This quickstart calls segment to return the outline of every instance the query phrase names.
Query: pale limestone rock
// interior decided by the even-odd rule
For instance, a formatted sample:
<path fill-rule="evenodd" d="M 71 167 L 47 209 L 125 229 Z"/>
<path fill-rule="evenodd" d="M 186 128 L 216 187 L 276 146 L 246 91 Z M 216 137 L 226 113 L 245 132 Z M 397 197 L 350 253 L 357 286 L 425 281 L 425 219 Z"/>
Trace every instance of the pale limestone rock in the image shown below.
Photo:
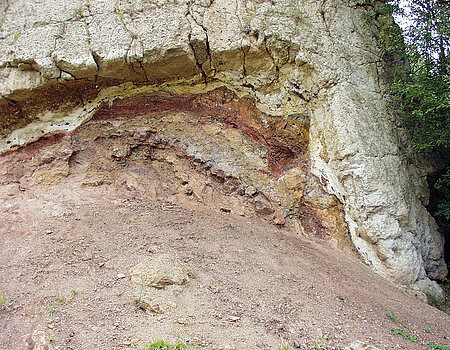
<path fill-rule="evenodd" d="M 46 79 L 56 79 L 61 76 L 61 72 L 53 58 L 46 56 L 48 57 L 38 58 L 34 59 L 33 65 L 32 66 L 39 72 L 40 72 L 42 77 Z"/>
<path fill-rule="evenodd" d="M 15 99 L 22 99 L 25 91 L 34 89 L 38 87 L 42 84 L 43 76 L 37 71 L 23 71 L 18 69 L 10 68 L 0 68 L 0 94 L 5 97 L 9 96 L 14 92 Z"/>
<path fill-rule="evenodd" d="M 108 13 L 93 16 L 93 19 L 89 22 L 88 28 L 90 35 L 90 42 L 93 54 L 97 56 L 99 67 L 99 75 L 106 78 L 112 78 L 124 80 L 128 78 L 131 79 L 139 79 L 139 75 L 133 72 L 131 68 L 127 65 L 126 60 L 127 53 L 133 40 L 132 35 L 125 27 L 123 23 L 116 14 Z"/>
<path fill-rule="evenodd" d="M 115 11 L 120 13 L 121 9 L 123 12 L 123 8 L 119 5 L 124 2 L 126 1 L 119 0 L 121 1 L 101 0 L 97 0 L 95 1 L 90 1 L 89 4 L 89 9 L 92 15 L 93 14 L 106 13 L 111 12 L 115 12 Z"/>
<path fill-rule="evenodd" d="M 97 73 L 97 65 L 93 57 L 90 45 L 89 33 L 86 24 L 80 21 L 67 22 L 63 35 L 57 42 L 55 51 L 53 53 L 57 67 L 63 71 L 68 73 L 77 78 L 93 78 Z"/>
<path fill-rule="evenodd" d="M 179 6 L 167 5 L 166 6 L 146 11 L 144 15 L 137 16 L 132 23 L 132 31 L 141 43 L 143 49 L 142 68 L 145 72 L 146 80 L 153 82 L 163 80 L 169 79 L 175 76 L 184 77 L 190 77 L 196 74 L 197 70 L 194 57 L 189 44 L 188 35 L 190 28 L 184 13 L 185 9 Z"/>
<path fill-rule="evenodd" d="M 427 296 L 431 296 L 440 302 L 444 302 L 445 300 L 445 295 L 441 288 L 439 286 L 435 281 L 431 281 L 431 283 L 427 280 L 419 280 L 412 285 L 413 290 L 416 290 L 423 293 Z"/>

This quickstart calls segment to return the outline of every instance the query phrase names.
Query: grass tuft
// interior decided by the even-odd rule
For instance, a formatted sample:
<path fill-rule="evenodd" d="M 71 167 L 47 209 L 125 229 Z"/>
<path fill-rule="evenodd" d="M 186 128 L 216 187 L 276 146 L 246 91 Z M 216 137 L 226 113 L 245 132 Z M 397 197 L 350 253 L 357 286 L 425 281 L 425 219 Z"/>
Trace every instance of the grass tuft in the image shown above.
<path fill-rule="evenodd" d="M 430 342 L 427 348 L 427 349 L 431 349 L 444 350 L 450 350 L 450 347 L 447 345 L 441 345 Z"/>
<path fill-rule="evenodd" d="M 148 341 L 150 342 L 146 345 L 145 350 L 186 350 L 188 349 L 187 345 L 183 342 L 179 342 L 175 344 L 171 344 L 167 342 L 163 339 L 158 339 L 160 340 L 156 340 Z"/>
<path fill-rule="evenodd" d="M 8 308 L 8 299 L 9 299 L 5 294 L 4 290 L 1 290 L 0 293 L 0 310 L 4 310 Z"/>

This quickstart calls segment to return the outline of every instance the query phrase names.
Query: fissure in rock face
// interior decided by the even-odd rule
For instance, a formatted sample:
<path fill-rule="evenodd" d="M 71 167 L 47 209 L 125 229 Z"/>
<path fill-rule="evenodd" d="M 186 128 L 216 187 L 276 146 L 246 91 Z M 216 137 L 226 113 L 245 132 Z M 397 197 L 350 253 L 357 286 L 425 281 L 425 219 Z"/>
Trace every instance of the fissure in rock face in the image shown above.
<path fill-rule="evenodd" d="M 426 179 L 428 169 L 407 150 L 407 141 L 396 117 L 391 115 L 386 105 L 384 78 L 387 74 L 376 41 L 377 26 L 363 20 L 383 4 L 360 6 L 359 2 L 337 0 L 272 2 L 223 0 L 180 3 L 140 1 L 94 1 L 72 8 L 65 2 L 18 0 L 0 3 L 2 10 L 0 46 L 0 123 L 1 183 L 51 183 L 73 177 L 83 186 L 117 186 L 151 196 L 172 196 L 215 205 L 224 210 L 256 212 L 277 224 L 294 224 L 300 233 L 328 237 L 344 249 L 357 252 L 372 268 L 390 279 L 430 293 L 439 294 L 437 284 L 430 279 L 443 279 L 448 271 L 443 258 L 443 239 L 425 208 L 428 202 Z M 391 21 L 389 17 L 380 14 L 379 21 Z"/>

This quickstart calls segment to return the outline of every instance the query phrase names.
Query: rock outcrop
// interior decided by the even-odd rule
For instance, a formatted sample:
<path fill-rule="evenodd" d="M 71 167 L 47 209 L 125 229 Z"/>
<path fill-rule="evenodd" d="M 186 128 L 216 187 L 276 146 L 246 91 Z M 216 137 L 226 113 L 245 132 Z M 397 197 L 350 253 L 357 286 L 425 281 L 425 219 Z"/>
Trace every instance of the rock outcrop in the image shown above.
<path fill-rule="evenodd" d="M 359 1 L 323 0 L 283 1 L 201 0 L 176 2 L 139 0 L 45 1 L 9 0 L 1 2 L 0 41 L 0 151 L 2 155 L 2 181 L 21 181 L 23 173 L 13 169 L 13 150 L 46 137 L 58 146 L 46 156 L 36 153 L 34 162 L 27 160 L 36 170 L 52 163 L 61 165 L 56 176 L 67 176 L 74 171 L 86 171 L 86 184 L 110 184 L 112 166 L 133 158 L 143 167 L 147 159 L 164 161 L 172 166 L 187 194 L 206 200 L 208 189 L 182 174 L 188 172 L 184 160 L 191 160 L 200 174 L 216 180 L 224 191 L 249 198 L 258 214 L 265 215 L 276 224 L 292 221 L 301 233 L 327 237 L 349 251 L 354 247 L 367 264 L 388 278 L 402 284 L 410 284 L 426 292 L 438 294 L 440 289 L 430 280 L 444 278 L 448 272 L 443 257 L 443 240 L 433 219 L 425 209 L 428 199 L 426 180 L 427 168 L 420 165 L 406 149 L 403 133 L 396 118 L 389 113 L 384 94 L 384 67 L 372 32 L 377 30 L 365 19 L 368 11 L 377 11 L 373 6 L 361 6 Z M 72 160 L 101 139 L 121 142 L 105 141 L 104 163 L 77 169 Z M 135 177 L 122 182 L 139 189 L 139 179 Z"/>

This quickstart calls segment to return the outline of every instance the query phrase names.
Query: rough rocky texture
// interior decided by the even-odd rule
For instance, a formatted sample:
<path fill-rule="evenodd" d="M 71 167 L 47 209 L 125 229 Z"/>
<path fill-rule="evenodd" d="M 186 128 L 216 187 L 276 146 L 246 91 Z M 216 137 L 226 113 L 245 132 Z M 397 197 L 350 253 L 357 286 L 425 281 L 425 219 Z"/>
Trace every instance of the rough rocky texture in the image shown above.
<path fill-rule="evenodd" d="M 428 279 L 441 279 L 448 273 L 443 258 L 443 241 L 433 220 L 424 207 L 427 203 L 426 171 L 405 150 L 403 136 L 396 120 L 388 113 L 384 97 L 383 68 L 371 27 L 365 21 L 365 13 L 374 9 L 351 1 L 331 0 L 318 2 L 314 0 L 269 2 L 230 0 L 175 2 L 134 0 L 126 1 L 35 1 L 18 0 L 1 2 L 0 40 L 1 152 L 34 141 L 45 135 L 71 132 L 90 119 L 94 121 L 111 107 L 108 118 L 139 114 L 140 100 L 150 104 L 146 113 L 171 114 L 173 130 L 157 122 L 151 127 L 184 145 L 189 156 L 211 166 L 209 170 L 213 176 L 236 178 L 238 173 L 255 174 L 240 163 L 230 166 L 233 151 L 241 152 L 244 160 L 253 160 L 273 173 L 265 179 L 239 178 L 241 184 L 255 187 L 254 197 L 256 209 L 281 225 L 286 217 L 293 218 L 300 232 L 307 232 L 319 224 L 338 235 L 337 241 L 344 242 L 347 225 L 353 244 L 364 260 L 378 272 L 399 283 L 409 283 L 424 291 L 439 294 L 438 287 Z M 202 134 L 193 129 L 192 139 L 178 130 L 191 127 L 185 118 L 186 112 L 200 118 L 218 117 L 217 123 L 229 123 L 240 131 L 217 136 L 217 144 L 211 143 L 196 153 L 199 144 L 204 144 L 202 137 L 215 135 L 214 129 Z M 291 133 L 306 126 L 309 134 L 303 147 L 292 148 Z M 230 93 L 194 104 L 195 96 L 224 86 Z M 245 158 L 246 138 L 252 139 L 250 147 L 258 149 L 262 156 Z M 227 150 L 226 156 L 214 153 L 214 149 L 240 144 L 239 149 Z M 116 149 L 110 156 L 120 161 L 131 150 Z M 274 148 L 281 151 L 281 168 L 273 162 Z M 159 93 L 167 103 L 144 100 Z M 249 101 L 255 101 L 253 116 L 247 114 Z M 114 86 L 131 80 L 137 85 Z"/>
<path fill-rule="evenodd" d="M 184 267 L 173 257 L 167 254 L 161 254 L 161 255 L 153 257 L 147 261 L 143 261 L 130 269 L 130 274 L 131 282 L 138 285 L 143 285 L 146 287 L 151 287 L 159 289 L 163 289 L 168 286 L 175 285 L 182 285 L 187 283 L 188 277 Z"/>
<path fill-rule="evenodd" d="M 161 254 L 142 261 L 130 269 L 130 275 L 131 283 L 135 285 L 135 301 L 139 308 L 153 313 L 162 314 L 176 307 L 176 301 L 177 297 L 182 291 L 182 286 L 188 282 L 188 277 L 185 267 L 175 258 L 168 254 Z"/>
<path fill-rule="evenodd" d="M 77 181 L 82 186 L 114 185 L 158 197 L 162 190 L 154 182 L 160 172 L 172 182 L 167 191 L 191 196 L 200 203 L 211 208 L 219 204 L 221 211 L 244 214 L 254 212 L 278 225 L 284 225 L 287 217 L 297 225 L 297 231 L 304 235 L 327 237 L 344 250 L 353 251 L 344 217 L 343 207 L 336 197 L 323 191 L 318 179 L 309 170 L 308 143 L 308 126 L 295 121 L 269 117 L 257 110 L 252 100 L 238 97 L 228 89 L 220 88 L 206 93 L 180 96 L 164 93 L 142 94 L 122 100 L 117 100 L 98 109 L 93 117 L 67 136 L 61 135 L 41 140 L 14 152 L 9 152 L 2 157 L 4 180 L 8 183 L 20 183 L 25 187 L 41 184 L 56 184 L 66 177 L 82 177 Z M 221 189 L 231 196 L 242 198 L 235 204 L 230 200 L 218 203 L 213 192 Z M 243 208 L 248 204 L 250 211 Z"/>
<path fill-rule="evenodd" d="M 47 342 L 47 337 L 44 330 L 35 330 L 25 338 L 25 343 L 28 349 L 39 350 L 52 350 L 53 346 Z"/>

